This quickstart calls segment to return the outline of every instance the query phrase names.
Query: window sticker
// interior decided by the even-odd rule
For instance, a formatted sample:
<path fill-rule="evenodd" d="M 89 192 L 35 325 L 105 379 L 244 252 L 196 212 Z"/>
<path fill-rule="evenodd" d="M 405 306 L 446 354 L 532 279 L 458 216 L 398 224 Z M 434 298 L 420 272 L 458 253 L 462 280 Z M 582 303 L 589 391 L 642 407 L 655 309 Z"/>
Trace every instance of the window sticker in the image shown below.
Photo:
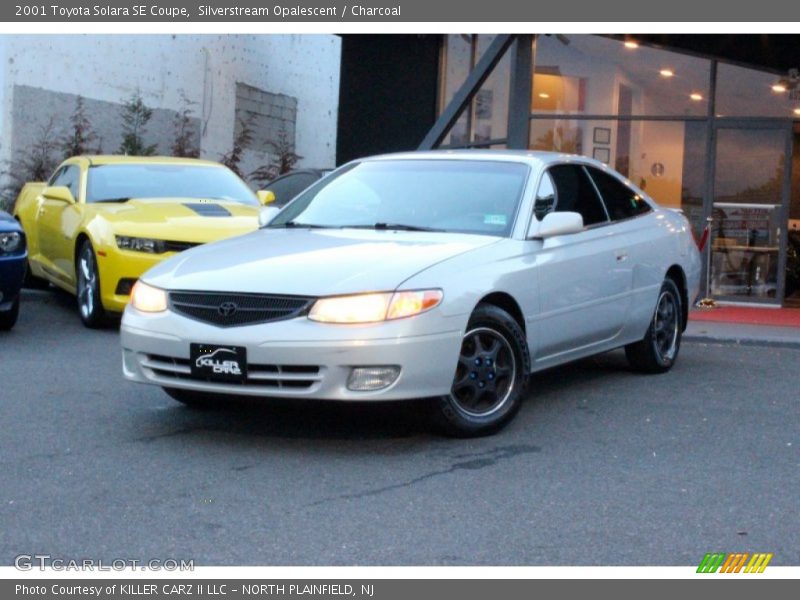
<path fill-rule="evenodd" d="M 505 226 L 507 223 L 507 219 L 506 215 L 502 214 L 485 214 L 484 217 L 484 224 L 490 225 Z"/>

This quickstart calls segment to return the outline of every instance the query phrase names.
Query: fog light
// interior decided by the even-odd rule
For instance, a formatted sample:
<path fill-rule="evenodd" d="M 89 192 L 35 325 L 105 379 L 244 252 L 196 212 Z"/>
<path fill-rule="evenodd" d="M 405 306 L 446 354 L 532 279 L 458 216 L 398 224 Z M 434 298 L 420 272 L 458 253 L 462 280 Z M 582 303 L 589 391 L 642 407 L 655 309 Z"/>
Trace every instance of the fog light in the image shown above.
<path fill-rule="evenodd" d="M 356 367 L 352 369 L 347 381 L 347 388 L 352 391 L 373 391 L 385 388 L 395 382 L 400 373 L 400 367 L 396 366 L 377 366 L 373 367 Z"/>

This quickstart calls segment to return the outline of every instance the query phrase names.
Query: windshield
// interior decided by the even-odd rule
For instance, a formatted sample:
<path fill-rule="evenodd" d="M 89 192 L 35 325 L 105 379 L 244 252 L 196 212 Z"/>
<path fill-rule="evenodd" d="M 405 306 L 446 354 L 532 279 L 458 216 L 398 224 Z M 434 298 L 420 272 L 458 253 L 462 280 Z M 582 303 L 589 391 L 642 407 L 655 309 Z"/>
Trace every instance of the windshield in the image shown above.
<path fill-rule="evenodd" d="M 510 232 L 529 169 L 522 163 L 470 160 L 383 160 L 358 163 L 333 174 L 301 194 L 270 223 L 269 227 L 362 227 L 384 229 L 417 229 L 505 236 Z"/>
<path fill-rule="evenodd" d="M 108 164 L 89 167 L 86 200 L 91 203 L 95 202 L 124 201 L 131 198 L 163 198 L 167 197 L 182 198 L 215 199 L 253 205 L 259 205 L 256 197 L 247 185 L 227 168 L 214 166 L 177 164 L 172 165 L 156 164 Z"/>

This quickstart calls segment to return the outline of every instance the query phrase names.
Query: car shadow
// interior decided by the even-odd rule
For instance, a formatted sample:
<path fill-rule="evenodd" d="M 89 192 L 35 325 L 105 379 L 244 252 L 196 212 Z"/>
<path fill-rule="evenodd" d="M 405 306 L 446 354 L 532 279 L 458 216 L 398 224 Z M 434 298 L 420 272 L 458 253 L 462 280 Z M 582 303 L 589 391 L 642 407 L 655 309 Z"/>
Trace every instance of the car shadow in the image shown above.
<path fill-rule="evenodd" d="M 23 288 L 22 297 L 21 314 L 24 314 L 26 303 L 38 302 L 56 310 L 55 314 L 47 315 L 57 321 L 67 323 L 71 322 L 77 327 L 83 327 L 79 315 L 75 296 L 57 287 L 51 285 L 44 288 Z M 105 322 L 96 330 L 118 331 L 122 316 L 114 313 L 107 315 Z"/>
<path fill-rule="evenodd" d="M 188 407 L 164 398 L 165 405 L 158 412 L 161 420 L 168 413 L 172 432 L 209 431 L 262 438 L 314 439 L 325 440 L 368 440 L 415 438 L 442 438 L 442 433 L 430 418 L 434 399 L 409 400 L 386 402 L 345 402 L 276 398 L 252 399 L 245 398 L 223 399 L 217 405 L 202 408 Z M 612 352 L 534 374 L 530 379 L 526 400 L 512 425 L 524 427 L 536 418 L 537 407 L 563 403 L 573 404 L 575 400 L 574 390 L 615 378 L 631 376 L 623 353 Z"/>

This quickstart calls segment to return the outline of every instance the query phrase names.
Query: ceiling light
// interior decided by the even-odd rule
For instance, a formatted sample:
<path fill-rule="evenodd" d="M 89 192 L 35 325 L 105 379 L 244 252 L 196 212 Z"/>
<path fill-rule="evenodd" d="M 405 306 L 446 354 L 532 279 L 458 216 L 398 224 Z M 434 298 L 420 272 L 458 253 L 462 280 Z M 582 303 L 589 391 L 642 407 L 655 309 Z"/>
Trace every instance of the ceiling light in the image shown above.
<path fill-rule="evenodd" d="M 539 93 L 538 96 L 545 99 L 550 97 L 551 96 L 547 93 L 541 92 L 543 93 Z"/>
<path fill-rule="evenodd" d="M 674 72 L 670 69 L 661 69 L 660 71 L 660 75 L 667 78 L 672 77 L 674 76 Z"/>
<path fill-rule="evenodd" d="M 627 41 L 623 43 L 626 48 L 633 49 L 638 48 L 638 43 L 634 41 Z"/>
<path fill-rule="evenodd" d="M 699 101 L 703 100 L 703 96 L 701 94 L 697 93 L 691 93 L 690 96 L 691 99 L 695 101 Z"/>
<path fill-rule="evenodd" d="M 777 93 L 781 93 L 786 92 L 787 88 L 784 84 L 779 83 L 777 84 L 772 85 L 772 91 Z"/>
<path fill-rule="evenodd" d="M 795 115 L 800 115 L 800 106 L 799 108 L 795 108 L 793 112 L 794 112 Z"/>

